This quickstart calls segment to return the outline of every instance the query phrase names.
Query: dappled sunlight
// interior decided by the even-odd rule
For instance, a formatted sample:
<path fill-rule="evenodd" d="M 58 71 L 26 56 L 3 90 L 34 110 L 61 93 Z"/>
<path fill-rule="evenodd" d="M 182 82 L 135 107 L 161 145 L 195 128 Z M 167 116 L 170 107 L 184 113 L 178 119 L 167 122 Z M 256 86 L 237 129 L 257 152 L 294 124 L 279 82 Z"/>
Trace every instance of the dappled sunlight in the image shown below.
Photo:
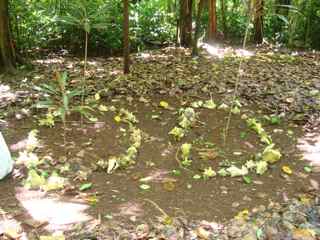
<path fill-rule="evenodd" d="M 237 49 L 230 47 L 222 47 L 218 45 L 214 45 L 206 44 L 206 43 L 202 45 L 202 49 L 203 48 L 211 55 L 219 58 L 223 58 L 229 56 L 238 57 L 242 57 L 246 58 L 254 56 L 256 54 L 252 51 L 251 51 L 239 48 Z"/>
<path fill-rule="evenodd" d="M 24 233 L 20 222 L 13 218 L 13 216 L 7 214 L 1 209 L 0 208 L 1 213 L 0 224 L 0 236 L 3 234 L 9 237 L 11 238 L 9 239 L 16 239 L 16 237 L 19 237 L 19 239 L 22 239 L 22 236 L 25 236 L 25 233 Z"/>
<path fill-rule="evenodd" d="M 320 166 L 320 131 L 316 131 L 316 129 L 314 129 L 314 131 L 306 133 L 305 135 L 298 139 L 298 146 L 297 144 L 298 149 L 302 152 L 303 158 L 304 160 L 309 161 L 312 165 L 316 166 Z"/>
<path fill-rule="evenodd" d="M 139 53 L 136 55 L 136 59 L 140 59 L 152 61 L 159 60 L 165 60 L 169 58 L 169 55 L 164 54 L 146 53 Z"/>
<path fill-rule="evenodd" d="M 141 58 L 146 59 L 147 59 L 151 58 L 151 54 L 149 53 L 142 53 L 140 54 Z"/>
<path fill-rule="evenodd" d="M 153 170 L 145 177 L 141 179 L 140 180 L 140 181 L 145 182 L 161 182 L 170 181 L 174 182 L 176 180 L 172 177 L 168 176 L 170 173 L 170 171 L 161 169 L 156 169 L 158 170 Z"/>
<path fill-rule="evenodd" d="M 89 61 L 86 63 L 90 66 L 98 66 L 98 62 L 93 60 Z"/>
<path fill-rule="evenodd" d="M 15 143 L 10 145 L 10 150 L 14 152 L 19 151 L 20 151 L 26 148 L 28 141 L 28 137 L 25 138 Z"/>
<path fill-rule="evenodd" d="M 69 225 L 91 220 L 93 218 L 84 212 L 90 207 L 88 205 L 81 203 L 72 202 L 68 201 L 64 201 L 56 197 L 49 197 L 44 193 L 40 191 L 35 191 L 27 190 L 23 188 L 17 188 L 16 198 L 18 199 L 21 205 L 35 221 L 44 222 L 48 222 L 46 229 L 51 231 L 58 230 L 68 229 Z"/>
<path fill-rule="evenodd" d="M 35 60 L 35 63 L 42 64 L 60 64 L 64 63 L 65 60 L 61 58 L 51 58 L 49 59 L 43 59 Z"/>
<path fill-rule="evenodd" d="M 6 85 L 0 84 L 0 107 L 2 107 L 6 106 L 9 102 L 13 102 L 15 100 L 16 96 L 16 94 L 11 90 L 10 86 Z"/>
<path fill-rule="evenodd" d="M 134 202 L 126 202 L 128 203 L 121 204 L 118 208 L 120 212 L 119 215 L 122 216 L 142 216 L 143 214 L 143 210 L 141 204 Z"/>

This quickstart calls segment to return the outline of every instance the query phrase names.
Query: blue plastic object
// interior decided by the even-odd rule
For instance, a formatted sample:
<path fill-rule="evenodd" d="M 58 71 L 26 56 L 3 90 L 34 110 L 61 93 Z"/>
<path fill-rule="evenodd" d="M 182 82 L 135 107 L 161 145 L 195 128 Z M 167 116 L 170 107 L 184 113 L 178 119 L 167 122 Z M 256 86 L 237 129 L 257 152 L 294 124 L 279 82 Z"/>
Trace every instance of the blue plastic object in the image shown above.
<path fill-rule="evenodd" d="M 5 177 L 12 171 L 13 167 L 13 161 L 11 157 L 10 152 L 6 143 L 0 131 L 0 179 L 2 179 Z"/>

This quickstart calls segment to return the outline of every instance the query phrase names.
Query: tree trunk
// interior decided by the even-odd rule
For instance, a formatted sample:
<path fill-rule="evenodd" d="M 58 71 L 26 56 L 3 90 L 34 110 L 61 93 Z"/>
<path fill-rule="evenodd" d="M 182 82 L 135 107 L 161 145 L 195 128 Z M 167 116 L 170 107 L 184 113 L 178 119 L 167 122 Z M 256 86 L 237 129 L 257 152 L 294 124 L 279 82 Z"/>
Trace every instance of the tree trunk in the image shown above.
<path fill-rule="evenodd" d="M 222 29 L 224 37 L 225 38 L 227 38 L 228 33 L 226 21 L 226 11 L 225 0 L 220 0 L 221 6 L 221 11 L 222 25 Z"/>
<path fill-rule="evenodd" d="M 180 0 L 180 45 L 184 47 L 190 47 L 192 44 L 192 10 L 193 0 Z"/>
<path fill-rule="evenodd" d="M 217 37 L 217 17 L 216 4 L 216 0 L 209 0 L 209 16 L 208 33 L 208 40 L 209 42 L 213 42 Z"/>
<path fill-rule="evenodd" d="M 130 71 L 130 58 L 129 39 L 129 0 L 123 0 L 124 7 L 123 12 L 124 21 L 123 28 L 123 41 L 124 47 L 123 45 L 124 63 L 124 74 L 128 74 Z"/>
<path fill-rule="evenodd" d="M 196 20 L 196 27 L 194 36 L 193 45 L 192 54 L 193 56 L 197 56 L 198 54 L 198 42 L 200 33 L 201 17 L 204 4 L 204 0 L 199 0 L 198 9 Z"/>
<path fill-rule="evenodd" d="M 253 0 L 254 4 L 253 3 L 254 13 L 254 39 L 255 43 L 260 44 L 263 42 L 263 0 Z"/>
<path fill-rule="evenodd" d="M 16 60 L 14 48 L 12 43 L 10 30 L 9 25 L 8 0 L 0 0 L 0 70 L 5 71 L 10 71 L 14 70 L 16 64 Z"/>

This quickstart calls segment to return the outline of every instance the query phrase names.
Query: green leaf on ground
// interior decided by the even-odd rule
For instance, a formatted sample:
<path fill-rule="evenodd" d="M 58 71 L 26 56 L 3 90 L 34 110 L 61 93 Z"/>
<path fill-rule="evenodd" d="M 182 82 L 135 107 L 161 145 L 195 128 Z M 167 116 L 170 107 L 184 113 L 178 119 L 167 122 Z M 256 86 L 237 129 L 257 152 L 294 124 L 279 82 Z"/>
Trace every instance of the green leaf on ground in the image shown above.
<path fill-rule="evenodd" d="M 80 191 L 85 191 L 92 188 L 93 184 L 91 183 L 86 183 L 82 184 L 79 188 Z"/>

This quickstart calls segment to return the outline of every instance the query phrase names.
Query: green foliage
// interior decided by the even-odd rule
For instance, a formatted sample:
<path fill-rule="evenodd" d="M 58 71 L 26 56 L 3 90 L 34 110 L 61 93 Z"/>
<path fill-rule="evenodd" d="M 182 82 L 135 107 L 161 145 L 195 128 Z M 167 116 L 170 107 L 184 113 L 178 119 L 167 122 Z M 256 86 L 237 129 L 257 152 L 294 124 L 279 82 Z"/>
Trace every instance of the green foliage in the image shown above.
<path fill-rule="evenodd" d="M 175 37 L 175 32 L 176 18 L 174 12 L 167 12 L 167 5 L 166 1 L 160 0 L 154 0 L 152 1 L 139 1 L 134 4 L 132 14 L 132 31 L 133 35 L 132 40 L 138 44 L 144 43 L 151 44 L 161 44 L 165 42 L 172 42 Z"/>
<path fill-rule="evenodd" d="M 187 143 L 183 143 L 185 144 L 182 144 L 180 148 L 182 161 L 181 162 L 182 165 L 186 167 L 190 166 L 192 163 L 192 161 L 190 157 L 191 153 L 192 144 Z"/>
<path fill-rule="evenodd" d="M 106 5 L 99 5 L 96 1 L 88 2 L 83 0 L 79 1 L 79 0 L 75 2 L 70 1 L 69 5 L 69 9 L 66 13 L 61 15 L 58 19 L 60 21 L 64 24 L 70 25 L 83 30 L 88 34 L 92 32 L 93 29 L 97 29 L 99 30 L 108 28 L 105 22 Z"/>
<path fill-rule="evenodd" d="M 89 45 L 91 49 L 97 49 L 102 48 L 110 52 L 121 50 L 122 44 L 122 26 L 123 21 L 121 0 L 94 0 L 90 1 L 78 0 L 46 0 L 40 1 L 32 0 L 24 1 L 22 0 L 12 1 L 11 12 L 10 10 L 14 37 L 17 41 L 17 45 L 22 49 L 41 47 L 45 48 L 50 47 L 56 48 L 62 46 L 72 50 L 78 49 L 82 48 L 83 35 L 78 29 L 84 30 L 91 35 Z M 176 16 L 173 11 L 168 11 L 168 6 L 167 1 L 161 0 L 154 0 L 150 1 L 137 1 L 131 4 L 130 9 L 130 38 L 132 47 L 142 47 L 146 44 L 161 44 L 165 42 L 173 41 L 175 37 Z"/>
<path fill-rule="evenodd" d="M 70 114 L 73 111 L 77 111 L 81 113 L 85 114 L 84 109 L 78 106 L 72 105 L 72 100 L 77 96 L 81 96 L 81 91 L 77 89 L 71 89 L 68 84 L 68 80 L 67 73 L 65 72 L 61 74 L 57 72 L 55 78 L 47 84 L 43 84 L 39 87 L 35 87 L 42 95 L 41 100 L 36 103 L 35 107 L 41 109 L 47 109 L 48 113 L 47 112 L 46 120 L 41 121 L 42 125 L 52 125 L 54 124 L 52 116 L 59 116 L 65 124 L 66 116 Z"/>
<path fill-rule="evenodd" d="M 48 48 L 65 48 L 79 51 L 82 47 L 83 33 L 78 29 L 83 29 L 91 35 L 89 45 L 90 50 L 99 51 L 103 49 L 109 53 L 120 50 L 122 46 L 123 1 L 119 0 L 93 0 L 89 1 L 79 0 L 43 0 L 39 1 L 33 0 L 16 0 L 10 2 L 10 10 L 12 31 L 18 48 L 24 50 L 37 47 Z M 292 0 L 290 5 L 281 4 L 281 0 L 264 2 L 264 38 L 294 47 L 301 47 L 320 48 L 319 36 L 320 32 L 320 0 L 314 0 L 305 1 L 299 0 Z M 130 8 L 130 39 L 131 47 L 135 49 L 142 49 L 149 46 L 158 46 L 165 43 L 175 42 L 176 36 L 176 29 L 179 18 L 179 1 L 167 0 L 150 0 L 146 1 L 132 1 Z M 223 17 L 221 9 L 221 1 L 217 1 L 218 32 L 224 32 L 224 38 L 238 42 L 243 38 L 246 29 L 250 10 L 246 4 L 238 0 L 224 0 L 225 6 L 225 30 L 223 26 Z M 208 10 L 206 6 L 201 18 L 200 35 L 202 39 L 205 35 L 208 23 Z M 194 20 L 198 9 L 194 8 Z M 253 25 L 249 25 L 252 34 Z M 194 1 L 196 7 L 198 1 Z"/>
<path fill-rule="evenodd" d="M 266 143 L 264 144 L 270 145 L 272 144 L 272 140 L 271 138 L 262 126 L 262 124 L 254 118 L 248 118 L 246 121 L 249 128 L 250 128 L 256 132 L 260 138 L 261 142 Z"/>
<path fill-rule="evenodd" d="M 178 141 L 182 139 L 180 138 L 183 138 L 187 132 L 192 126 L 196 121 L 196 114 L 193 108 L 189 107 L 187 108 L 183 108 L 179 110 L 179 119 L 178 117 L 179 123 L 178 122 L 179 127 L 177 126 L 175 126 L 169 133 L 169 135 L 171 135 Z"/>

